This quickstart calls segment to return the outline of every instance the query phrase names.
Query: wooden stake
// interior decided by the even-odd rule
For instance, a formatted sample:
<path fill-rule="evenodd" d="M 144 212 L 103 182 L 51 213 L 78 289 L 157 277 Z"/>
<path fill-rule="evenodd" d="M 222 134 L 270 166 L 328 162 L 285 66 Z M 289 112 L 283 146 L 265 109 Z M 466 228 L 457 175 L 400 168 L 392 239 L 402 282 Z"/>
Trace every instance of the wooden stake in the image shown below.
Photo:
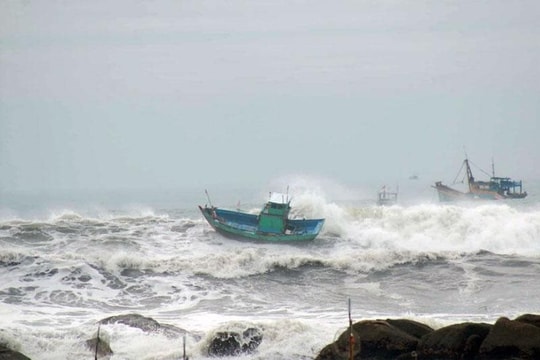
<path fill-rule="evenodd" d="M 349 360 L 355 360 L 353 359 L 354 341 L 355 343 L 353 332 L 353 328 L 351 312 L 351 300 L 349 297 L 348 303 L 349 323 L 349 333 L 350 331 L 349 340 Z"/>
<path fill-rule="evenodd" d="M 95 360 L 99 359 L 98 358 L 98 354 L 99 338 L 100 329 L 100 325 L 99 323 L 98 328 L 96 341 L 95 354 Z"/>

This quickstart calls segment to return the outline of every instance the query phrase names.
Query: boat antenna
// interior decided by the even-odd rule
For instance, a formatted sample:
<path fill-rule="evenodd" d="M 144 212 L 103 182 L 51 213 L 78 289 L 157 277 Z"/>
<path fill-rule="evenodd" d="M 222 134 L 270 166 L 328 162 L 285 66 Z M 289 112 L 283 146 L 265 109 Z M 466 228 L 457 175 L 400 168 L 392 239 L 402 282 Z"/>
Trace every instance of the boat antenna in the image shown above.
<path fill-rule="evenodd" d="M 205 188 L 205 193 L 207 197 L 209 203 L 211 207 L 213 207 L 210 197 L 207 190 Z"/>
<path fill-rule="evenodd" d="M 99 359 L 98 358 L 98 349 L 100 338 L 99 339 L 100 328 L 100 324 L 98 324 L 97 336 L 96 339 L 95 356 L 95 360 Z"/>
<path fill-rule="evenodd" d="M 349 297 L 348 301 L 348 305 L 349 325 L 349 360 L 354 360 L 353 357 L 354 341 L 355 343 L 353 332 L 352 320 L 351 311 L 351 300 Z"/>
<path fill-rule="evenodd" d="M 492 158 L 492 177 L 495 177 L 495 173 L 494 162 L 493 156 Z"/>

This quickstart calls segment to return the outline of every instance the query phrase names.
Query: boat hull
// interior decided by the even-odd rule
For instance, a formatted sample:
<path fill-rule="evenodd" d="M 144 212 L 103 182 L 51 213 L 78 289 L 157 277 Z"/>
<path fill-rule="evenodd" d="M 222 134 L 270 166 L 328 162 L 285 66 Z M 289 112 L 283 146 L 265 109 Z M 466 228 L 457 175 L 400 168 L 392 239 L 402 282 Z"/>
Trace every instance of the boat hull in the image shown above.
<path fill-rule="evenodd" d="M 440 202 L 466 201 L 483 200 L 493 200 L 516 199 L 520 199 L 526 197 L 527 193 L 511 194 L 505 195 L 499 193 L 495 191 L 483 190 L 479 190 L 467 192 L 462 192 L 451 188 L 439 182 L 437 182 L 433 187 L 437 190 Z"/>
<path fill-rule="evenodd" d="M 258 222 L 259 216 L 238 211 L 234 211 L 212 207 L 206 207 L 198 206 L 204 217 L 214 230 L 226 237 L 234 239 L 243 239 L 272 242 L 301 242 L 314 240 L 318 235 L 324 223 L 324 219 L 319 219 L 299 220 L 293 219 L 287 221 L 285 232 L 281 233 L 271 232 L 264 232 L 259 230 Z"/>
<path fill-rule="evenodd" d="M 397 192 L 388 192 L 384 190 L 378 193 L 377 205 L 381 206 L 389 206 L 397 204 L 397 200 L 398 194 Z"/>
<path fill-rule="evenodd" d="M 515 181 L 508 177 L 496 177 L 493 170 L 493 176 L 487 181 L 476 181 L 473 175 L 468 159 L 464 159 L 461 171 L 464 167 L 466 170 L 466 174 L 469 190 L 469 192 L 462 192 L 451 188 L 443 184 L 440 181 L 436 182 L 434 187 L 438 192 L 440 202 L 464 200 L 493 200 L 516 199 L 522 199 L 527 196 L 527 192 L 523 190 L 522 181 Z"/>

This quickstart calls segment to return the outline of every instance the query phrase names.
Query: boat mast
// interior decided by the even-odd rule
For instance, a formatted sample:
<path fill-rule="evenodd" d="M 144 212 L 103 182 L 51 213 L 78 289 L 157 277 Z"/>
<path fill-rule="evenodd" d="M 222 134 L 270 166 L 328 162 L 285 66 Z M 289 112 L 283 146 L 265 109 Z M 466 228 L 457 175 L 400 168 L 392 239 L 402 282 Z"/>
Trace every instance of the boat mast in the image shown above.
<path fill-rule="evenodd" d="M 469 163 L 468 159 L 466 158 L 464 161 L 464 162 L 466 166 L 467 178 L 468 180 L 469 190 L 472 191 L 472 184 L 474 183 L 474 179 Z"/>

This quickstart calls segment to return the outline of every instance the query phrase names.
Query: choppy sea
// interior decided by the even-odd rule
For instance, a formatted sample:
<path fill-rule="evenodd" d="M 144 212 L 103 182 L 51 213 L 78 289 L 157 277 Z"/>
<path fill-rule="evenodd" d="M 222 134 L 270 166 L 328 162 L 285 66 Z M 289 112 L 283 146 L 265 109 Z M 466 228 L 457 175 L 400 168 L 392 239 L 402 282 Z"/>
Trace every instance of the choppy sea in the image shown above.
<path fill-rule="evenodd" d="M 353 321 L 383 318 L 407 318 L 422 322 L 435 328 L 463 321 L 494 322 L 498 317 L 540 312 L 540 182 L 525 184 L 530 195 L 522 200 L 451 204 L 441 204 L 429 184 L 401 186 L 398 205 L 378 208 L 375 204 L 376 190 L 341 192 L 340 198 L 319 188 L 291 187 L 292 205 L 296 215 L 327 218 L 324 229 L 315 241 L 297 245 L 248 242 L 227 239 L 214 232 L 198 212 L 197 205 L 212 202 L 216 206 L 255 211 L 266 201 L 266 191 L 210 190 L 208 200 L 203 190 L 153 193 L 117 192 L 92 196 L 33 193 L 3 194 L 0 206 L 0 341 L 8 343 L 33 359 L 91 359 L 94 355 L 83 343 L 95 335 L 98 321 L 110 316 L 135 313 L 187 330 L 192 334 L 185 338 L 147 332 L 122 324 L 101 325 L 101 336 L 107 339 L 114 353 L 110 359 L 182 359 L 184 344 L 190 359 L 208 359 L 206 348 L 216 332 L 242 330 L 249 327 L 260 328 L 264 339 L 254 354 L 238 357 L 242 359 L 313 359 L 323 347 L 334 340 L 348 326 L 348 302 L 350 298 Z"/>

